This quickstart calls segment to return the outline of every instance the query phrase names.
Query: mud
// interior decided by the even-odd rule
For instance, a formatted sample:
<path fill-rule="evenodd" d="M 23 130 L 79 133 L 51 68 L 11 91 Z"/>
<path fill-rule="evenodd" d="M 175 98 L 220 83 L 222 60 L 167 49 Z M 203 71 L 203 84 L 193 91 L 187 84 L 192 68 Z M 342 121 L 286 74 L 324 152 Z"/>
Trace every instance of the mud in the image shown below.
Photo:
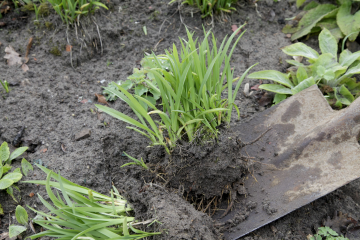
<path fill-rule="evenodd" d="M 20 68 L 7 66 L 5 61 L 0 61 L 0 78 L 11 83 L 9 94 L 1 93 L 0 104 L 0 141 L 12 142 L 19 131 L 25 126 L 21 144 L 32 147 L 25 157 L 32 163 L 40 163 L 76 183 L 107 194 L 113 183 L 134 209 L 134 215 L 138 220 L 155 219 L 159 222 L 144 230 L 149 231 L 160 231 L 164 234 L 153 239 L 221 239 L 223 234 L 233 222 L 221 226 L 210 218 L 221 202 L 227 202 L 232 192 L 240 196 L 247 194 L 242 181 L 248 170 L 247 156 L 238 156 L 239 138 L 244 142 L 248 141 L 246 129 L 239 129 L 235 111 L 230 126 L 220 128 L 219 139 L 210 142 L 180 143 L 170 158 L 161 147 L 148 148 L 149 143 L 146 138 L 126 128 L 125 124 L 104 114 L 95 112 L 96 93 L 102 93 L 102 87 L 112 81 L 125 80 L 146 53 L 154 52 L 160 54 L 186 36 L 185 25 L 200 39 L 203 35 L 202 26 L 213 31 L 218 41 L 232 33 L 231 25 L 247 23 L 246 32 L 235 49 L 231 63 L 235 70 L 235 76 L 239 76 L 254 63 L 260 62 L 253 70 L 275 69 L 281 71 L 287 68 L 286 55 L 281 52 L 280 48 L 290 44 L 290 39 L 280 32 L 287 18 L 297 14 L 294 4 L 286 1 L 272 2 L 258 1 L 257 10 L 252 2 L 240 1 L 236 13 L 211 18 L 201 19 L 200 13 L 191 8 L 180 7 L 176 4 L 169 6 L 167 1 L 149 0 L 107 1 L 110 11 L 100 10 L 92 17 L 83 17 L 77 27 L 67 28 L 55 14 L 40 19 L 39 23 L 34 24 L 34 13 L 15 12 L 4 15 L 2 21 L 7 24 L 0 29 L 0 52 L 3 57 L 5 46 L 12 45 L 15 50 L 24 55 L 28 39 L 34 36 L 34 42 L 30 52 L 29 71 L 24 74 Z M 350 214 L 355 220 L 359 214 L 359 182 L 355 181 L 336 191 L 252 233 L 242 239 L 305 239 L 306 235 L 313 232 L 326 216 L 332 216 L 335 210 Z M 244 96 L 242 89 L 235 102 L 241 111 L 241 123 L 266 107 L 259 105 L 255 92 L 250 98 Z M 20 204 L 44 210 L 37 197 L 30 197 L 30 193 L 39 193 L 47 200 L 44 187 L 27 184 L 19 184 L 21 192 L 15 195 L 21 198 Z M 2 190 L 0 197 L 5 213 L 1 218 L 0 231 L 7 231 L 9 222 L 13 222 L 14 210 L 17 204 Z M 135 166 L 119 168 L 129 161 L 122 152 L 143 160 L 151 167 L 149 172 Z M 244 201 L 244 206 L 232 221 L 242 221 L 257 204 Z M 110 103 L 111 107 L 130 115 L 135 116 L 120 100 Z M 91 130 L 91 135 L 76 142 L 75 135 L 85 129 Z M 26 179 L 45 179 L 45 174 L 36 169 Z M 244 83 L 250 83 L 250 87 L 256 85 L 258 81 L 245 79 Z M 65 51 L 66 45 L 72 45 L 72 53 Z M 14 161 L 14 167 L 19 166 L 20 161 Z M 142 31 L 145 25 L 147 30 L 147 35 Z"/>

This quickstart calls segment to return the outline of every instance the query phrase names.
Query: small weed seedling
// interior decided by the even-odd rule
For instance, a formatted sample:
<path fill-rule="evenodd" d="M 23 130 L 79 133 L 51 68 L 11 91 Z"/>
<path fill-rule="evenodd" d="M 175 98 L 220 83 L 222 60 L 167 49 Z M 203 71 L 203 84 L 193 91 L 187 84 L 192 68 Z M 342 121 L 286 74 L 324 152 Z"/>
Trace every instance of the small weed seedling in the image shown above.
<path fill-rule="evenodd" d="M 27 183 L 45 185 L 47 193 L 52 203 L 52 205 L 39 195 L 38 196 L 40 200 L 49 211 L 49 213 L 45 213 L 34 209 L 28 206 L 28 208 L 35 212 L 43 217 L 33 221 L 47 230 L 29 237 L 35 239 L 43 236 L 54 237 L 61 239 L 90 239 L 94 240 L 113 239 L 139 239 L 148 237 L 159 234 L 159 232 L 153 233 L 144 232 L 134 228 L 131 224 L 134 222 L 134 217 L 128 217 L 126 213 L 132 210 L 128 205 L 126 200 L 121 197 L 115 186 L 111 193 L 111 197 L 99 193 L 85 187 L 80 186 L 66 179 L 44 167 L 36 164 L 40 168 L 48 175 L 46 180 L 40 180 L 24 181 Z M 54 194 L 52 188 L 56 188 L 58 192 Z M 52 177 L 56 181 L 50 181 Z"/>
<path fill-rule="evenodd" d="M 340 235 L 329 227 L 319 227 L 318 230 L 317 234 L 314 234 L 316 235 L 310 237 L 309 240 L 349 240 L 349 239 L 342 236 L 338 236 Z"/>
<path fill-rule="evenodd" d="M 0 147 L 0 190 L 6 190 L 8 194 L 12 196 L 13 200 L 17 202 L 13 194 L 13 187 L 20 191 L 18 187 L 13 184 L 16 183 L 22 178 L 22 174 L 20 168 L 15 169 L 12 173 L 8 173 L 12 168 L 11 164 L 12 160 L 23 154 L 28 148 L 26 147 L 22 147 L 18 148 L 10 154 L 10 151 L 7 143 L 4 141 Z M 23 173 L 26 177 L 28 172 L 33 169 L 32 165 L 25 159 L 23 158 L 21 164 Z M 0 204 L 0 214 L 3 214 L 3 210 Z"/>
<path fill-rule="evenodd" d="M 9 83 L 5 80 L 4 81 L 0 80 L 0 82 L 6 93 L 9 93 L 10 89 L 9 87 Z"/>
<path fill-rule="evenodd" d="M 142 167 L 147 170 L 148 168 L 146 164 L 144 162 L 142 158 L 140 159 L 142 160 L 138 160 L 130 156 L 124 152 L 125 155 L 132 160 L 133 160 L 133 162 L 127 163 L 121 166 L 122 167 L 128 166 L 131 165 L 137 165 Z"/>
<path fill-rule="evenodd" d="M 14 225 L 10 225 L 9 228 L 9 237 L 12 238 L 17 236 L 23 232 L 26 231 L 28 223 L 28 215 L 26 211 L 22 206 L 18 205 L 15 212 L 16 219 L 19 224 L 23 225 L 24 226 Z"/>
<path fill-rule="evenodd" d="M 187 4 L 192 6 L 195 5 L 200 9 L 202 14 L 202 18 L 206 17 L 207 16 L 211 16 L 215 11 L 215 13 L 224 12 L 230 13 L 232 11 L 236 11 L 236 9 L 232 6 L 238 1 L 236 0 L 183 0 L 181 4 Z M 173 0 L 168 4 L 174 3 L 177 0 Z"/>
<path fill-rule="evenodd" d="M 344 105 L 350 105 L 360 94 L 360 85 L 352 76 L 360 73 L 360 51 L 352 53 L 348 50 L 343 50 L 338 60 L 338 45 L 335 38 L 328 29 L 324 29 L 319 36 L 319 44 L 322 54 L 320 54 L 316 51 L 303 43 L 299 42 L 283 48 L 283 52 L 291 56 L 300 56 L 308 59 L 308 64 L 304 64 L 294 60 L 287 60 L 288 63 L 294 65 L 286 74 L 273 70 L 268 70 L 251 73 L 248 77 L 258 79 L 264 79 L 273 80 L 279 84 L 262 84 L 259 88 L 276 93 L 274 103 L 276 104 L 290 96 L 295 94 L 315 84 L 319 85 L 331 105 L 340 108 Z"/>

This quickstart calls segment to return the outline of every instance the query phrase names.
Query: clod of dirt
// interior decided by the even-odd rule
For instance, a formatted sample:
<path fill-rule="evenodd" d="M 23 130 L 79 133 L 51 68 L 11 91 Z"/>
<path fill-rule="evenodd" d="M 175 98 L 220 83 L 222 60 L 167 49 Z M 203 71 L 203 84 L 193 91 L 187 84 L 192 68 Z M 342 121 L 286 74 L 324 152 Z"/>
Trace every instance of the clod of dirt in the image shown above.
<path fill-rule="evenodd" d="M 91 133 L 91 130 L 89 129 L 83 129 L 83 130 L 75 134 L 75 140 L 77 141 L 90 137 Z"/>
<path fill-rule="evenodd" d="M 108 102 L 107 102 L 105 97 L 103 95 L 99 94 L 96 93 L 95 95 L 97 98 L 99 103 L 101 103 L 105 104 L 109 106 Z"/>

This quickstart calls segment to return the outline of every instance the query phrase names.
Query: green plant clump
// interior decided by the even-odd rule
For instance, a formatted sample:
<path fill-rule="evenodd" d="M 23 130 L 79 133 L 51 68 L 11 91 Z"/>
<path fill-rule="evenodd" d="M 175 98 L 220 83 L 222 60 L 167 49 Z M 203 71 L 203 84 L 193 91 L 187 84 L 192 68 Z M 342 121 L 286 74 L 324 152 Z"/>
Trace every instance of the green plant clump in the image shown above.
<path fill-rule="evenodd" d="M 195 5 L 200 9 L 202 14 L 202 18 L 204 18 L 208 16 L 212 16 L 213 12 L 217 13 L 221 12 L 225 12 L 229 13 L 232 11 L 236 11 L 236 9 L 232 6 L 239 0 L 182 0 L 182 4 L 187 4 L 192 6 Z M 168 4 L 170 4 L 177 1 L 178 0 L 173 0 Z"/>
<path fill-rule="evenodd" d="M 203 41 L 197 45 L 197 39 L 193 40 L 193 35 L 187 30 L 188 41 L 180 40 L 182 48 L 180 54 L 174 43 L 172 52 L 166 51 L 166 54 L 157 56 L 153 54 L 146 59 L 151 60 L 154 67 L 145 70 L 152 75 L 153 81 L 144 78 L 147 87 L 161 96 L 162 111 L 148 100 L 138 95 L 132 95 L 123 87 L 114 83 L 119 89 L 104 88 L 127 103 L 137 116 L 140 122 L 122 113 L 108 107 L 100 105 L 95 105 L 101 110 L 135 127 L 127 127 L 142 134 L 150 139 L 153 145 L 163 145 L 168 153 L 175 145 L 177 140 L 186 135 L 188 140 L 192 141 L 198 132 L 204 133 L 209 136 L 217 136 L 217 127 L 224 121 L 229 123 L 233 106 L 240 116 L 239 110 L 234 102 L 241 83 L 248 72 L 254 65 L 247 69 L 241 77 L 234 78 L 230 63 L 231 56 L 242 34 L 237 38 L 230 51 L 229 55 L 227 55 L 231 42 L 243 26 L 234 32 L 228 40 L 225 38 L 218 49 L 216 39 L 212 34 L 212 50 L 207 39 L 211 32 L 206 33 Z M 153 114 L 158 114 L 162 121 L 156 121 L 149 116 Z M 222 98 L 222 93 L 227 90 L 227 98 Z M 154 110 L 148 112 L 143 103 Z M 233 92 L 233 84 L 237 81 L 236 85 Z"/>
<path fill-rule="evenodd" d="M 276 104 L 290 96 L 295 94 L 315 84 L 318 84 L 326 96 L 325 96 L 333 107 L 342 108 L 343 105 L 350 105 L 360 94 L 360 85 L 352 75 L 360 73 L 360 51 L 352 53 L 348 50 L 343 50 L 338 60 L 338 45 L 335 38 L 328 29 L 324 29 L 319 36 L 319 43 L 322 54 L 319 53 L 305 44 L 300 42 L 283 48 L 283 52 L 291 56 L 301 56 L 307 58 L 309 64 L 306 65 L 294 60 L 287 60 L 288 63 L 294 65 L 287 74 L 282 73 L 274 70 L 268 70 L 251 73 L 248 77 L 258 79 L 266 79 L 274 81 L 279 84 L 262 84 L 259 88 L 276 93 L 274 103 Z"/>
<path fill-rule="evenodd" d="M 316 235 L 310 237 L 309 240 L 348 240 L 350 239 L 343 237 L 341 234 L 341 236 L 335 231 L 330 228 L 331 227 L 319 227 L 318 230 L 317 234 L 314 234 Z"/>
<path fill-rule="evenodd" d="M 358 1 L 348 0 L 340 0 L 336 2 L 338 2 L 339 6 L 331 4 L 320 4 L 315 2 L 311 2 L 304 7 L 304 9 L 306 12 L 297 25 L 294 27 L 290 25 L 286 25 L 283 30 L 284 33 L 292 33 L 291 40 L 293 41 L 309 34 L 319 32 L 323 29 L 327 29 L 333 34 L 337 41 L 349 35 L 349 40 L 354 41 L 359 34 L 360 30 L 360 11 L 355 12 L 355 14 L 352 14 L 352 7 L 353 3 L 358 5 Z M 300 7 L 306 0 L 297 0 L 297 6 Z"/>
<path fill-rule="evenodd" d="M 31 236 L 30 239 L 36 239 L 44 236 L 62 239 L 84 239 L 101 240 L 105 239 L 109 240 L 128 239 L 126 240 L 146 238 L 153 235 L 160 234 L 159 232 L 153 233 L 144 232 L 134 228 L 131 224 L 134 222 L 134 217 L 128 217 L 126 213 L 132 210 L 127 204 L 126 200 L 121 197 L 114 186 L 115 193 L 111 192 L 111 197 L 99 193 L 85 187 L 80 186 L 66 179 L 44 167 L 35 164 L 47 174 L 47 180 L 33 180 L 24 182 L 29 183 L 45 185 L 47 193 L 53 204 L 46 201 L 39 195 L 38 196 L 41 201 L 50 212 L 46 213 L 36 210 L 28 206 L 28 208 L 35 212 L 42 217 L 34 219 L 33 222 L 47 230 Z M 54 188 L 60 191 L 55 194 L 51 188 Z M 50 181 L 52 177 L 56 181 Z"/>
<path fill-rule="evenodd" d="M 26 147 L 22 147 L 18 148 L 10 154 L 10 151 L 7 142 L 3 142 L 0 148 L 0 190 L 6 190 L 8 194 L 12 196 L 13 200 L 17 202 L 14 196 L 13 191 L 13 187 L 20 191 L 18 187 L 13 184 L 16 183 L 22 178 L 22 174 L 20 168 L 15 169 L 12 173 L 8 173 L 12 168 L 11 164 L 12 160 L 13 160 L 23 154 L 28 148 Z M 27 176 L 28 171 L 33 170 L 32 166 L 27 160 L 23 158 L 21 164 L 22 170 L 24 175 Z M 3 214 L 3 210 L 0 203 L 0 214 Z"/>

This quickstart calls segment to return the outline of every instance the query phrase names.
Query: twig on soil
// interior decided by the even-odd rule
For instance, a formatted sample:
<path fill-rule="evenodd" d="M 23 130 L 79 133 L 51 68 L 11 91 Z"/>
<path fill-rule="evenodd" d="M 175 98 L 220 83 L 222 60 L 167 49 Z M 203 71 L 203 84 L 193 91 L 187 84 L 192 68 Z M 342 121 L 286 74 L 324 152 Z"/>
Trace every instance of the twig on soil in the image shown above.
<path fill-rule="evenodd" d="M 174 16 L 179 10 L 178 8 L 171 16 L 165 19 L 161 25 L 159 30 L 158 35 L 160 35 L 161 31 L 162 28 L 164 23 L 167 21 L 169 22 L 168 19 Z"/>
<path fill-rule="evenodd" d="M 72 46 L 71 45 L 68 37 L 68 33 L 69 25 L 67 25 L 66 32 L 66 37 L 68 45 Z M 72 47 L 70 47 L 70 62 L 73 69 L 74 69 L 73 63 L 72 60 Z"/>
<path fill-rule="evenodd" d="M 163 42 L 163 38 L 159 40 L 156 44 L 153 49 L 155 52 L 157 49 L 157 47 L 162 40 Z"/>
<path fill-rule="evenodd" d="M 239 139 L 237 136 L 236 141 L 240 146 L 240 148 L 243 148 L 245 146 L 250 145 L 256 142 L 261 138 L 269 131 L 273 128 L 268 128 L 267 130 L 263 132 L 260 136 L 253 140 L 249 142 L 243 143 L 245 142 L 242 142 L 240 138 Z"/>
<path fill-rule="evenodd" d="M 97 31 L 99 36 L 101 48 L 101 56 L 103 53 L 103 48 L 102 41 L 100 33 L 99 28 L 95 21 L 95 19 L 93 16 L 93 21 L 97 28 Z"/>

